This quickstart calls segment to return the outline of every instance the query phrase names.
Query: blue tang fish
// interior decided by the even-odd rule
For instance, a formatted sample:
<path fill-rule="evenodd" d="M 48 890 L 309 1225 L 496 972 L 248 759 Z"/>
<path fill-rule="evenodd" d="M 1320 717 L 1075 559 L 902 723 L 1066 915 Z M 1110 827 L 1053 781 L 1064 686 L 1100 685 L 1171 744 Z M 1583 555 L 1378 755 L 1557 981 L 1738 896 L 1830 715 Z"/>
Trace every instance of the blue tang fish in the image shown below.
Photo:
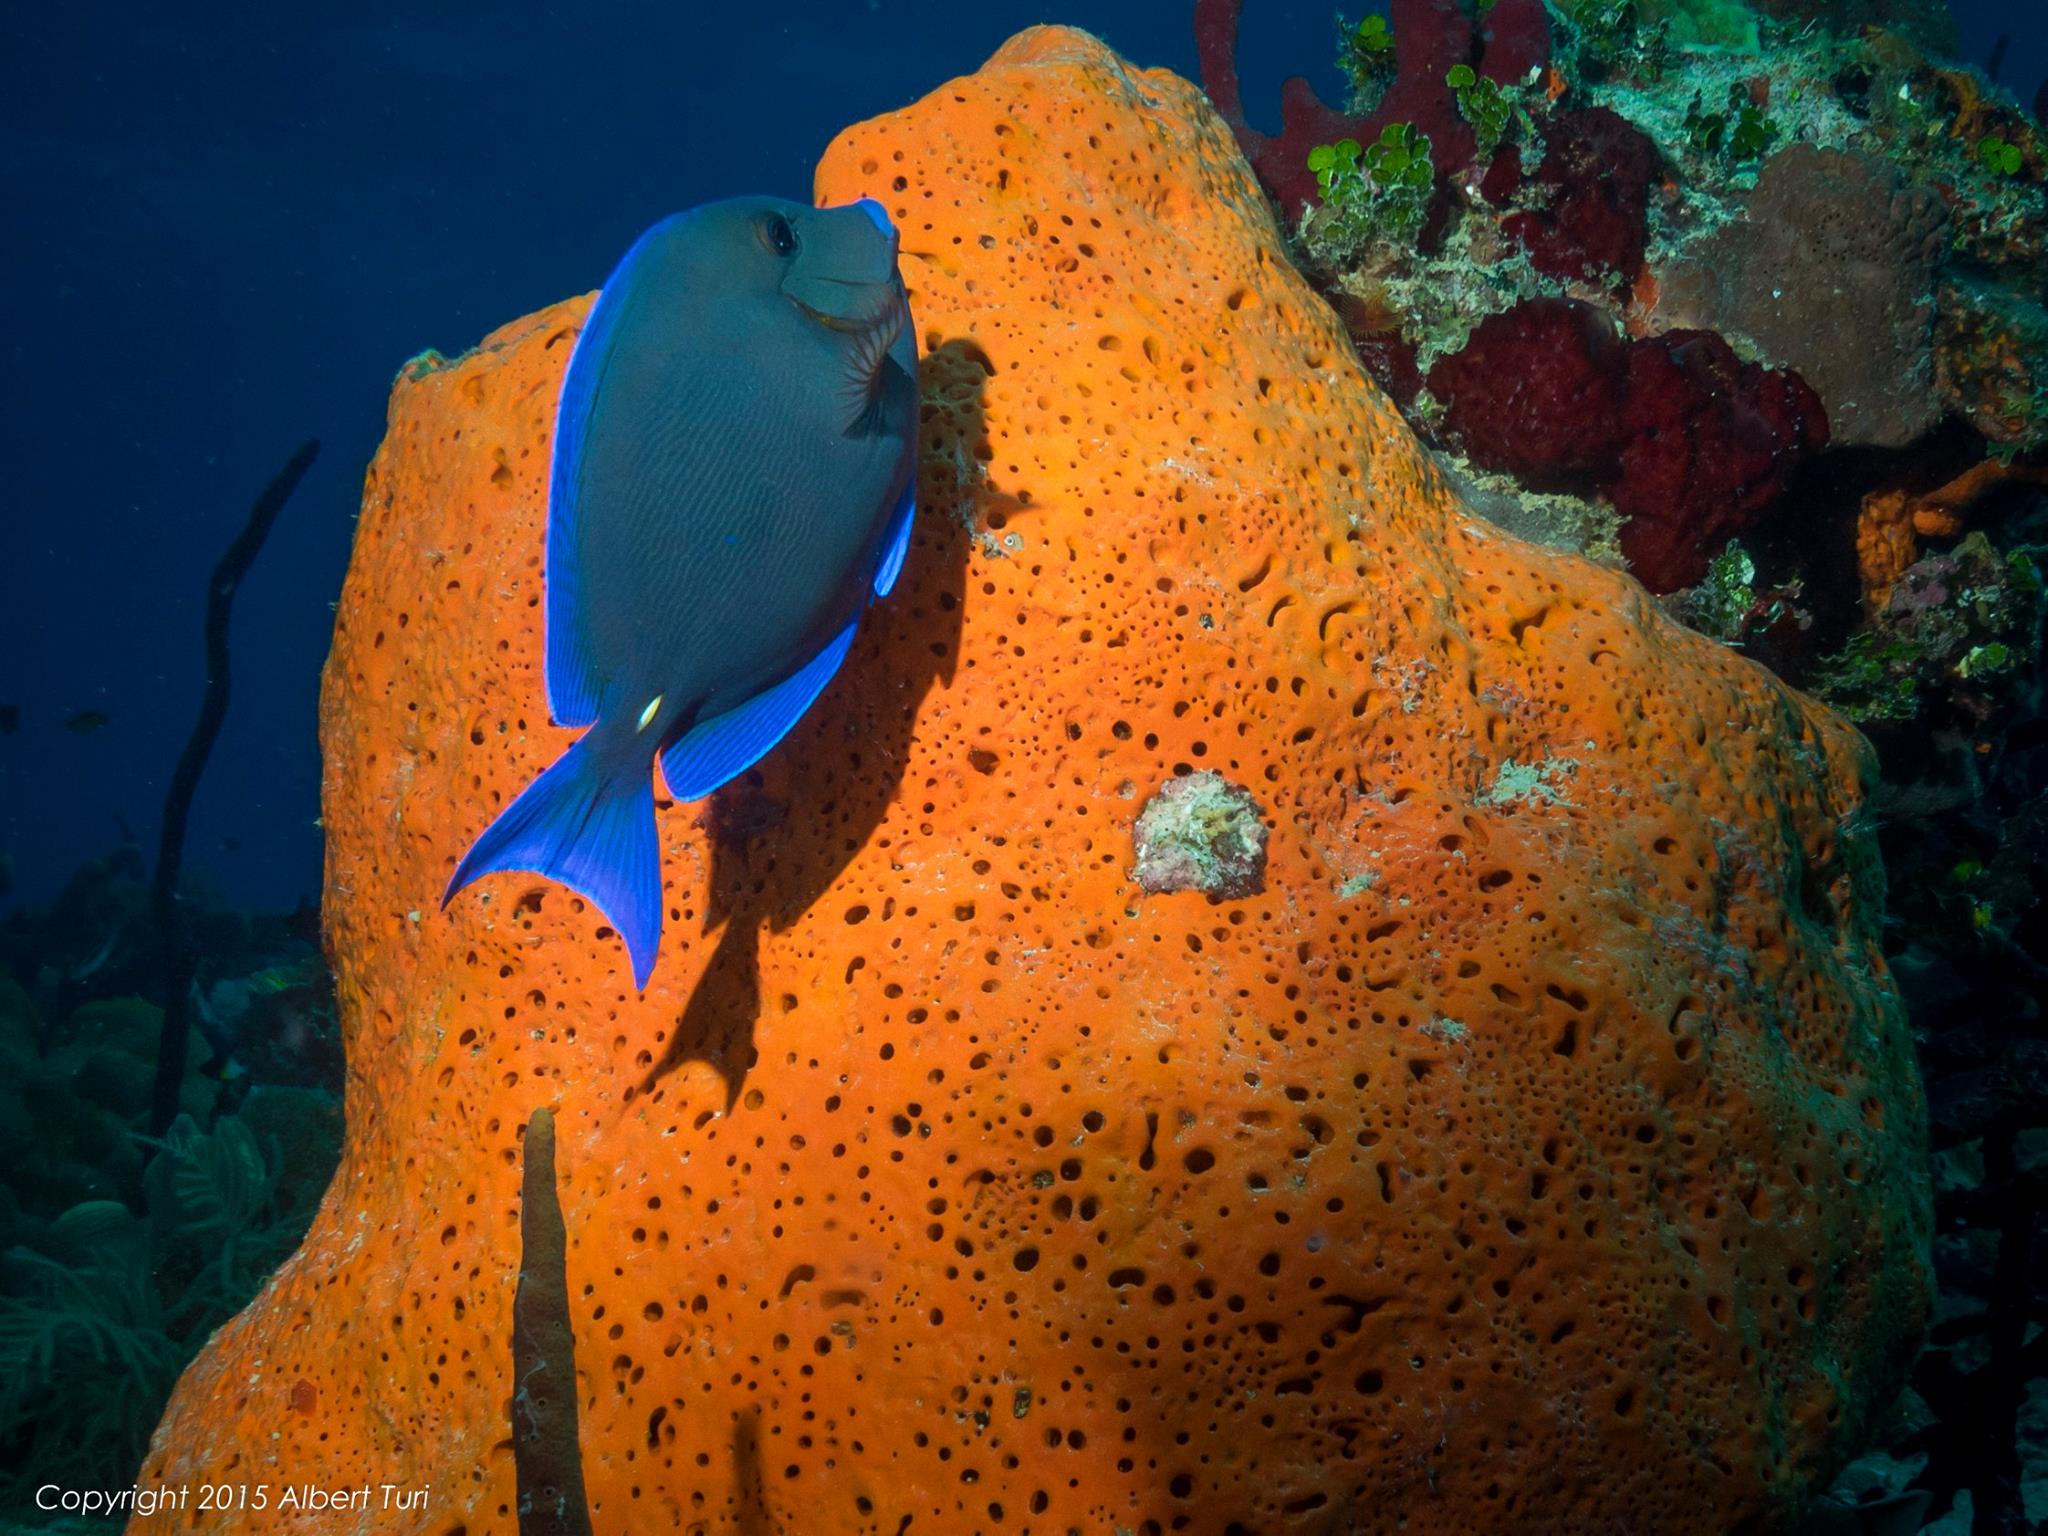
<path fill-rule="evenodd" d="M 827 211 L 779 199 L 747 198 L 706 205 L 665 219 L 638 240 L 606 283 L 571 356 L 559 402 L 552 460 L 545 569 L 546 691 L 555 722 L 588 730 L 485 829 L 454 872 L 443 901 L 491 871 L 532 870 L 586 895 L 625 939 L 637 986 L 644 988 L 659 949 L 663 902 L 652 781 L 655 760 L 674 799 L 698 800 L 750 767 L 793 727 L 845 660 L 863 610 L 895 583 L 910 539 L 918 414 L 915 343 L 890 220 L 873 200 Z"/>

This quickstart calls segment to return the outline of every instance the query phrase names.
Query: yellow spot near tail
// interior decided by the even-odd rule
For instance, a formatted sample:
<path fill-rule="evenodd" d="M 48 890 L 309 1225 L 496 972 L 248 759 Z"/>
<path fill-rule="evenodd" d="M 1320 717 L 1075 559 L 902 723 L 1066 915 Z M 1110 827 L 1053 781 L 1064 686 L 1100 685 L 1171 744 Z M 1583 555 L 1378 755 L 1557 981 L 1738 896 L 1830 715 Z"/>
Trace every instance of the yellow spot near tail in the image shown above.
<path fill-rule="evenodd" d="M 645 707 L 640 715 L 637 730 L 644 731 L 655 717 L 663 701 L 663 696 L 656 695 Z"/>

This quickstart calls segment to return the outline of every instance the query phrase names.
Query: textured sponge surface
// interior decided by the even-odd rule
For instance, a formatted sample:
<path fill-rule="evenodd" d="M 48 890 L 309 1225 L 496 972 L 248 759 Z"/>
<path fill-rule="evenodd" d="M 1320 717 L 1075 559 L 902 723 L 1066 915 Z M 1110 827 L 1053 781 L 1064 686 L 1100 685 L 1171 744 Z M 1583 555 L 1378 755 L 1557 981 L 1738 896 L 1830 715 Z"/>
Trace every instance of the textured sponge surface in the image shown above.
<path fill-rule="evenodd" d="M 781 749 L 706 805 L 661 806 L 668 940 L 644 996 L 598 912 L 529 876 L 493 875 L 440 914 L 436 898 L 475 831 L 573 739 L 544 713 L 541 555 L 551 406 L 586 300 L 516 321 L 464 359 L 401 380 L 366 499 L 323 695 L 330 934 L 348 1028 L 348 1138 L 342 1168 L 304 1248 L 187 1374 L 150 1454 L 149 1479 L 425 1487 L 419 1511 L 160 1516 L 150 1530 L 513 1533 L 511 1306 L 520 1254 L 521 1127 L 551 1108 L 591 1529 L 624 1532 L 1003 1533 L 1697 1532 L 1772 1522 L 1842 1457 L 1898 1379 L 1924 1314 L 1922 1108 L 1903 1019 L 1877 950 L 1881 879 L 1857 815 L 1868 754 L 1854 732 L 1735 655 L 1669 624 L 1629 578 L 1508 539 L 1461 508 L 1296 274 L 1227 129 L 1185 82 L 1131 69 L 1084 34 L 1041 28 L 916 105 L 843 134 L 819 169 L 820 201 L 875 197 L 899 226 L 927 390 L 918 525 L 901 583 L 867 620 L 843 672 Z M 1185 879 L 1136 879 L 1140 813 L 1167 804 Z M 1199 878 L 1234 849 L 1242 878 Z"/>

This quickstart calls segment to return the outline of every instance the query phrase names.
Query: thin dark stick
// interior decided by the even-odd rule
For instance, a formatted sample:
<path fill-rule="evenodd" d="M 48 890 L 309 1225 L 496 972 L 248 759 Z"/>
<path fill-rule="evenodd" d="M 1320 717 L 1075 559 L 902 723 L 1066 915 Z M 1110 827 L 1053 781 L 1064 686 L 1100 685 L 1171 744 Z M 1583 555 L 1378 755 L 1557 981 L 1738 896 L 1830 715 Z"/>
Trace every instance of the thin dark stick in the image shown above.
<path fill-rule="evenodd" d="M 184 1075 L 190 1024 L 190 993 L 196 962 L 177 905 L 177 888 L 192 800 L 228 707 L 230 687 L 229 620 L 234 593 L 259 553 L 277 517 L 318 454 L 319 442 L 309 439 L 258 496 L 241 531 L 214 568 L 209 580 L 205 627 L 207 680 L 199 715 L 178 762 L 164 801 L 159 850 L 152 885 L 152 906 L 163 958 L 164 987 L 163 1010 L 150 1121 L 152 1135 L 161 1137 L 176 1114 Z"/>
<path fill-rule="evenodd" d="M 511 1422 L 518 1536 L 591 1536 L 580 1448 L 578 1392 L 566 1266 L 566 1228 L 557 1190 L 554 1127 L 551 1109 L 540 1107 L 529 1117 L 522 1154 L 521 1263 L 513 1304 Z"/>

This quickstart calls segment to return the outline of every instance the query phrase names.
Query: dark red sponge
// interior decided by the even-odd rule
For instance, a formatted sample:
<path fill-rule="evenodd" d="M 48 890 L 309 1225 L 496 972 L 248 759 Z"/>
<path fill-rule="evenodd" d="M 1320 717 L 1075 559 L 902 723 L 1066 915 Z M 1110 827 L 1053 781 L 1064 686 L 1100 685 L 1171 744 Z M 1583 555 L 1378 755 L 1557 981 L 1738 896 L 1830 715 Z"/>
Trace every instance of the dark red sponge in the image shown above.
<path fill-rule="evenodd" d="M 1718 334 L 1679 330 L 1648 340 L 1623 341 L 1602 314 L 1577 300 L 1535 299 L 1485 319 L 1460 351 L 1438 361 L 1427 375 L 1431 392 L 1443 406 L 1443 429 L 1479 466 L 1512 474 L 1533 487 L 1604 495 L 1627 520 L 1620 540 L 1634 572 L 1653 591 L 1668 592 L 1700 581 L 1708 559 L 1733 535 L 1753 525 L 1784 493 L 1799 462 L 1828 442 L 1827 416 L 1817 396 L 1796 373 L 1743 362 Z"/>
<path fill-rule="evenodd" d="M 1654 591 L 1673 591 L 1703 579 L 1708 559 L 1728 538 L 1750 526 L 1782 496 L 1799 461 L 1828 443 L 1826 413 L 1816 393 L 1795 373 L 1742 362 L 1719 335 L 1700 331 L 1676 331 L 1629 347 L 1623 419 L 1624 441 L 1617 465 L 1602 489 L 1626 519 L 1621 544 L 1637 576 Z"/>
<path fill-rule="evenodd" d="M 1584 303 L 1562 299 L 1534 299 L 1486 318 L 1472 333 L 1463 349 L 1438 361 L 1427 375 L 1431 391 L 1445 407 L 1444 425 L 1476 463 L 1546 487 L 1608 471 L 1621 447 L 1627 348 L 1600 314 Z"/>
<path fill-rule="evenodd" d="M 1503 228 L 1524 246 L 1537 270 L 1564 281 L 1610 279 L 1619 284 L 1633 281 L 1642 264 L 1647 244 L 1647 198 L 1659 164 L 1656 148 L 1645 135 L 1609 109 L 1596 107 L 1556 113 L 1544 122 L 1545 155 L 1530 180 L 1547 194 L 1545 208 L 1513 214 L 1503 220 Z"/>

